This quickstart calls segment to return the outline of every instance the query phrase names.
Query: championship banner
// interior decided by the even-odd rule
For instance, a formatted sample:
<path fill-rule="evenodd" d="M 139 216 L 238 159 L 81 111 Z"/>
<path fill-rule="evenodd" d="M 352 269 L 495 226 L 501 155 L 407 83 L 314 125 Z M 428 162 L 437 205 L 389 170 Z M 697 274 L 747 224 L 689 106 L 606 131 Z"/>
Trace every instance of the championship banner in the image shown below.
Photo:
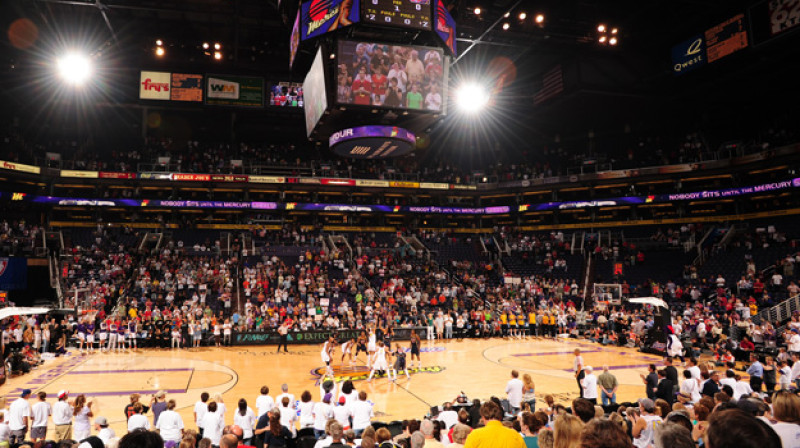
<path fill-rule="evenodd" d="M 27 259 L 23 257 L 5 257 L 0 259 L 0 290 L 6 291 L 15 290 L 22 290 L 27 289 Z"/>
<path fill-rule="evenodd" d="M 298 344 L 323 344 L 330 336 L 334 336 L 340 343 L 346 340 L 353 339 L 357 339 L 363 330 L 355 329 L 340 329 L 338 330 L 320 330 L 292 331 L 287 334 L 287 343 L 295 345 Z M 235 332 L 233 336 L 233 345 L 277 345 L 280 340 L 280 335 L 276 332 Z M 427 335 L 427 327 L 401 327 L 394 329 L 394 340 L 410 340 L 411 331 L 414 329 L 421 339 L 425 339 Z"/>
<path fill-rule="evenodd" d="M 26 173 L 39 174 L 41 173 L 41 168 L 36 166 L 28 165 L 19 163 L 11 162 L 0 160 L 0 168 L 8 170 L 24 172 Z"/>
<path fill-rule="evenodd" d="M 60 170 L 60 176 L 70 178 L 87 178 L 85 179 L 94 178 L 99 178 L 99 172 L 95 171 L 70 170 L 69 170 Z"/>

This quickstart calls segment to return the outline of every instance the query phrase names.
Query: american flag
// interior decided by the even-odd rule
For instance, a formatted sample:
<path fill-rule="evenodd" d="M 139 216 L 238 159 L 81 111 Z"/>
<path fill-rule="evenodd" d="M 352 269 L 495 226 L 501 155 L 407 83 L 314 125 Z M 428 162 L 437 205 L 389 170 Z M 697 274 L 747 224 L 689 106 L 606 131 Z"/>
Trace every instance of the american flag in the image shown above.
<path fill-rule="evenodd" d="M 534 96 L 534 105 L 540 104 L 562 93 L 564 89 L 562 68 L 560 64 L 559 64 L 542 76 L 542 86 Z"/>

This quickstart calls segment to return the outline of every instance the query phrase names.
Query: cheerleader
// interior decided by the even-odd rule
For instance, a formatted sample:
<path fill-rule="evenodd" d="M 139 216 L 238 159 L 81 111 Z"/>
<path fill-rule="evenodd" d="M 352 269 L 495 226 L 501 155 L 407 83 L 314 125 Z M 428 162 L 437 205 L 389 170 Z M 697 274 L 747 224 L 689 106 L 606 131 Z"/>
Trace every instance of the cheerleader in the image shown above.
<path fill-rule="evenodd" d="M 323 345 L 321 352 L 321 357 L 326 366 L 326 370 L 323 378 L 327 377 L 334 378 L 334 372 L 331 363 L 333 352 L 335 345 L 335 338 L 331 335 L 328 339 Z"/>
<path fill-rule="evenodd" d="M 341 364 L 344 365 L 345 361 L 345 357 L 347 357 L 350 365 L 352 366 L 354 362 L 354 359 L 352 351 L 356 344 L 355 340 L 351 338 L 344 343 L 341 348 L 342 352 L 341 360 Z"/>
<path fill-rule="evenodd" d="M 94 348 L 95 336 L 95 326 L 92 320 L 86 322 L 85 328 L 86 330 L 86 335 L 87 349 L 89 353 L 93 353 Z"/>
<path fill-rule="evenodd" d="M 382 374 L 388 371 L 388 363 L 386 357 L 386 353 L 383 342 L 380 341 L 373 357 L 371 370 L 368 379 L 371 383 L 373 377 L 375 373 Z"/>
<path fill-rule="evenodd" d="M 376 341 L 377 341 L 375 330 L 372 326 L 369 328 L 367 348 L 368 353 L 367 360 L 367 367 L 371 369 L 371 365 L 373 358 L 374 360 L 374 355 L 377 349 Z"/>
<path fill-rule="evenodd" d="M 413 368 L 413 363 L 415 356 L 417 361 L 417 368 L 420 369 L 421 367 L 420 350 L 421 340 L 419 336 L 415 330 L 411 330 L 410 341 L 410 345 L 411 363 Z"/>
<path fill-rule="evenodd" d="M 126 350 L 127 326 L 127 322 L 122 320 L 117 326 L 117 352 Z"/>
<path fill-rule="evenodd" d="M 389 378 L 392 382 L 397 380 L 397 372 L 404 371 L 408 379 L 410 379 L 406 361 L 406 354 L 403 349 L 399 344 L 394 353 L 395 361 L 392 367 L 389 372 Z"/>
<path fill-rule="evenodd" d="M 108 339 L 107 351 L 109 352 L 114 351 L 117 347 L 117 326 L 115 322 L 111 320 L 108 325 L 108 332 L 109 330 Z"/>
<path fill-rule="evenodd" d="M 107 332 L 108 326 L 105 320 L 102 320 L 100 323 L 99 331 L 98 335 L 99 349 L 102 352 L 106 351 L 106 341 L 108 338 L 108 334 Z"/>

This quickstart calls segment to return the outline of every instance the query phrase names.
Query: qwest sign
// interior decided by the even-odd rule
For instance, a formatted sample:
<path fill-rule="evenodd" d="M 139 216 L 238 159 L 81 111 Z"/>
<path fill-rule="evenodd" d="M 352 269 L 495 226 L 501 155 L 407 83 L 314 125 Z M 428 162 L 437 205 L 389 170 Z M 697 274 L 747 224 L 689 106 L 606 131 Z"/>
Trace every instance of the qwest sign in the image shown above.
<path fill-rule="evenodd" d="M 706 48 L 705 41 L 702 35 L 697 35 L 673 47 L 672 52 L 673 74 L 682 74 L 694 70 L 707 63 Z"/>

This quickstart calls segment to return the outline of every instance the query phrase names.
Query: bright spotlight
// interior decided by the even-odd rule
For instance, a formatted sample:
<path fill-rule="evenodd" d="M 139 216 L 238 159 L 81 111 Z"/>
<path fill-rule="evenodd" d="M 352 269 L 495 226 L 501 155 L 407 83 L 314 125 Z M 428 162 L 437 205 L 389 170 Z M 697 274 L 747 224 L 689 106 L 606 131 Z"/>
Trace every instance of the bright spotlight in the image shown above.
<path fill-rule="evenodd" d="M 601 24 L 597 27 L 598 32 L 602 32 L 601 33 L 605 32 L 606 28 L 605 25 Z"/>
<path fill-rule="evenodd" d="M 599 41 L 601 43 L 605 43 L 607 39 L 608 38 L 604 35 L 602 36 L 600 36 Z"/>
<path fill-rule="evenodd" d="M 545 18 L 543 14 L 537 14 L 535 18 L 535 22 L 538 24 L 542 24 L 543 23 Z"/>
<path fill-rule="evenodd" d="M 158 46 L 162 46 L 163 45 L 163 41 L 161 39 L 157 39 L 156 41 L 156 45 Z"/>
<path fill-rule="evenodd" d="M 618 28 L 612 28 L 611 30 L 611 34 L 617 34 L 618 32 Z"/>
<path fill-rule="evenodd" d="M 157 47 L 155 51 L 155 54 L 159 57 L 163 57 L 165 53 L 165 51 L 163 47 Z"/>
<path fill-rule="evenodd" d="M 57 65 L 60 76 L 68 83 L 76 85 L 80 85 L 88 79 L 92 71 L 90 59 L 83 55 L 72 53 L 61 58 L 57 61 Z"/>
<path fill-rule="evenodd" d="M 510 12 L 506 12 L 504 15 L 504 18 L 506 18 L 510 17 Z"/>
<path fill-rule="evenodd" d="M 221 60 L 222 58 L 222 53 L 218 51 L 215 51 L 214 54 L 214 59 L 217 60 Z"/>
<path fill-rule="evenodd" d="M 480 7 L 475 7 L 474 10 L 474 14 L 476 15 L 480 15 L 482 11 Z"/>
<path fill-rule="evenodd" d="M 202 47 L 205 50 L 209 49 L 209 44 L 207 42 L 203 42 Z"/>
<path fill-rule="evenodd" d="M 502 25 L 502 29 L 504 30 L 508 30 L 510 27 L 509 23 L 505 23 Z"/>
<path fill-rule="evenodd" d="M 612 46 L 617 44 L 618 42 L 617 38 L 615 37 L 613 37 L 609 39 L 609 44 L 612 45 Z"/>
<path fill-rule="evenodd" d="M 220 50 L 221 49 L 221 45 L 219 43 L 215 43 L 214 45 L 214 49 L 216 50 Z"/>
<path fill-rule="evenodd" d="M 457 105 L 463 112 L 470 113 L 477 113 L 486 106 L 489 100 L 487 89 L 474 83 L 468 83 L 463 85 L 457 90 L 456 97 Z"/>
<path fill-rule="evenodd" d="M 525 20 L 527 16 L 528 15 L 524 12 L 521 12 L 518 17 L 519 17 L 519 20 Z"/>

